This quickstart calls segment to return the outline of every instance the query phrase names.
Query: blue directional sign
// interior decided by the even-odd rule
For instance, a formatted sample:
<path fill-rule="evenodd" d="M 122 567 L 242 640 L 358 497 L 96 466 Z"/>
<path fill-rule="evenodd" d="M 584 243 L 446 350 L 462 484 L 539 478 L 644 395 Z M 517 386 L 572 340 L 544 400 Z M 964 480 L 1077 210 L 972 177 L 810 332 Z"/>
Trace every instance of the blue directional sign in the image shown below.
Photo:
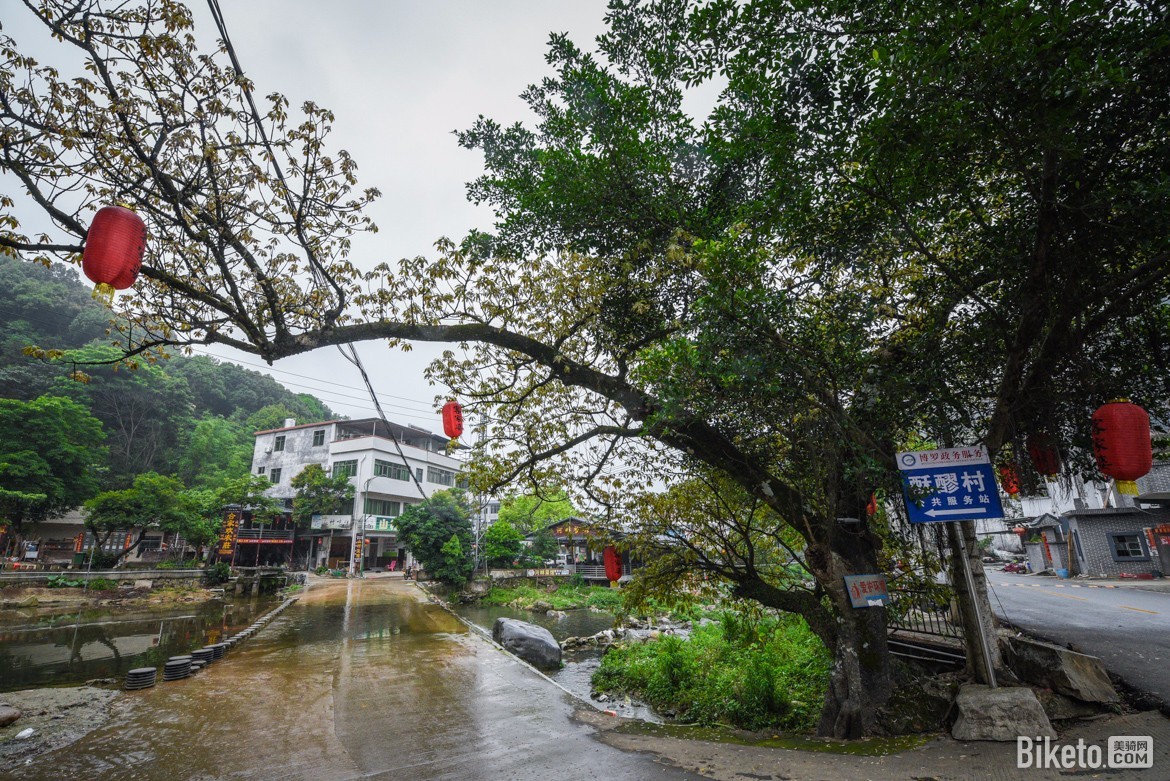
<path fill-rule="evenodd" d="M 897 460 L 902 476 L 903 492 L 909 518 L 912 523 L 923 523 L 1003 518 L 1003 511 L 993 470 L 985 449 L 981 445 L 948 449 L 897 453 Z"/>

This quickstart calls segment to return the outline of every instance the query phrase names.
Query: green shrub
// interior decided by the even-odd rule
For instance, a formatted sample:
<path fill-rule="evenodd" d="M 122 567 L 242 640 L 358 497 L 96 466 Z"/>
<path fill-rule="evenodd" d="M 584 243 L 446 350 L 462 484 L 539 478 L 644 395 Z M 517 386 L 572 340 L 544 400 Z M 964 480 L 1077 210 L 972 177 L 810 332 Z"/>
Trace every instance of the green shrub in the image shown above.
<path fill-rule="evenodd" d="M 200 563 L 197 559 L 183 560 L 184 561 L 169 559 L 160 562 L 156 565 L 156 569 L 196 569 L 200 567 Z"/>
<path fill-rule="evenodd" d="M 228 581 L 231 576 L 231 566 L 226 562 L 218 562 L 210 566 L 205 571 L 204 576 L 208 584 L 214 586 Z"/>
<path fill-rule="evenodd" d="M 319 576 L 323 576 L 329 573 L 329 569 L 326 565 L 321 565 L 315 568 L 315 574 Z"/>
<path fill-rule="evenodd" d="M 556 591 L 550 592 L 529 583 L 507 588 L 495 587 L 482 598 L 481 603 L 488 605 L 508 605 L 518 601 L 525 608 L 539 600 L 549 603 L 555 609 L 561 610 L 578 609 L 589 606 L 616 613 L 620 608 L 622 601 L 622 590 L 606 587 L 574 586 L 570 583 L 560 584 Z"/>
<path fill-rule="evenodd" d="M 111 569 L 117 564 L 120 558 L 117 553 L 105 551 L 98 551 L 93 554 L 92 561 L 92 569 L 99 570 Z"/>
<path fill-rule="evenodd" d="M 98 591 L 106 591 L 116 589 L 118 586 L 118 581 L 107 578 L 99 577 L 89 581 L 88 586 L 89 590 Z"/>
<path fill-rule="evenodd" d="M 46 581 L 46 587 L 51 588 L 71 588 L 82 587 L 85 581 L 78 579 L 71 579 L 64 575 L 50 575 Z"/>
<path fill-rule="evenodd" d="M 599 691 L 633 695 L 663 712 L 676 714 L 679 719 L 706 725 L 725 724 L 750 730 L 777 729 L 799 732 L 811 731 L 815 726 L 827 686 L 831 662 L 828 652 L 799 617 L 751 619 L 737 614 L 723 614 L 719 623 L 696 628 L 687 641 L 671 636 L 645 644 L 615 646 L 604 656 L 592 684 Z"/>

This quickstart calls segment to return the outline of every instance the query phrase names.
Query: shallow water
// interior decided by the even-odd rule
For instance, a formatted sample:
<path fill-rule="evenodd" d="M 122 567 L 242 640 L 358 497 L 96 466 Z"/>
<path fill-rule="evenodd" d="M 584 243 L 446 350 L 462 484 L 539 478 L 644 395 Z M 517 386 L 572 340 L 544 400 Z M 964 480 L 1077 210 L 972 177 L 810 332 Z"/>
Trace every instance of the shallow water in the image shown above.
<path fill-rule="evenodd" d="M 612 614 L 584 609 L 564 611 L 568 615 L 560 617 L 502 606 L 461 605 L 455 611 L 490 636 L 492 627 L 497 617 L 513 618 L 547 628 L 558 642 L 573 636 L 591 636 L 613 626 L 614 618 Z M 613 711 L 620 716 L 659 724 L 664 720 L 648 706 L 626 697 L 601 702 L 591 699 L 591 677 L 600 665 L 601 652 L 593 649 L 583 649 L 565 653 L 563 657 L 564 666 L 559 670 L 545 672 L 548 676 L 579 698 L 590 701 L 600 708 Z"/>
<path fill-rule="evenodd" d="M 6 611 L 0 626 L 0 692 L 52 685 L 67 685 L 97 678 L 122 678 L 130 669 L 150 666 L 161 667 L 169 657 L 186 653 L 214 642 L 245 627 L 278 603 L 275 597 L 258 597 L 254 599 L 218 601 L 159 609 L 116 610 L 87 608 L 82 612 Z"/>
<path fill-rule="evenodd" d="M 501 651 L 471 635 L 465 624 L 437 605 L 421 602 L 413 585 L 389 578 L 317 584 L 256 636 L 236 647 L 224 658 L 191 678 L 120 696 L 111 708 L 111 720 L 73 745 L 39 757 L 19 772 L 22 781 L 53 781 L 76 778 L 157 781 L 202 781 L 206 779 L 277 779 L 281 781 L 349 779 L 547 779 L 593 781 L 603 765 L 610 779 L 685 778 L 694 777 L 597 742 L 591 728 L 574 720 L 575 701 Z"/>

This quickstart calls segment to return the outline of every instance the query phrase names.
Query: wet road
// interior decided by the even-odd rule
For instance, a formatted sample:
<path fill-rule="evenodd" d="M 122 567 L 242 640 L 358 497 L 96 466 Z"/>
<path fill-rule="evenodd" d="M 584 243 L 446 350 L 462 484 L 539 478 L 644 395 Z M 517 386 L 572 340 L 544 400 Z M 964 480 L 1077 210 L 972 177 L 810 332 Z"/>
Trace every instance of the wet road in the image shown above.
<path fill-rule="evenodd" d="M 991 601 L 996 614 L 1016 625 L 1045 638 L 1069 644 L 1077 651 L 1101 658 L 1107 669 L 1137 688 L 1155 694 L 1164 701 L 1170 702 L 1170 644 L 1170 594 L 1123 588 L 1098 588 L 1093 584 L 1047 577 L 1025 576 L 989 571 L 987 575 L 992 591 Z"/>
<path fill-rule="evenodd" d="M 474 634 L 441 608 L 420 601 L 414 585 L 395 578 L 330 582 L 312 589 L 267 628 L 198 676 L 117 698 L 110 721 L 71 746 L 40 756 L 18 771 L 22 781 L 73 779 L 141 779 L 145 781 L 191 781 L 207 779 L 265 779 L 327 781 L 347 779 L 493 779 L 668 779 L 698 778 L 638 754 L 619 751 L 594 740 L 592 728 L 573 720 L 574 700 Z"/>

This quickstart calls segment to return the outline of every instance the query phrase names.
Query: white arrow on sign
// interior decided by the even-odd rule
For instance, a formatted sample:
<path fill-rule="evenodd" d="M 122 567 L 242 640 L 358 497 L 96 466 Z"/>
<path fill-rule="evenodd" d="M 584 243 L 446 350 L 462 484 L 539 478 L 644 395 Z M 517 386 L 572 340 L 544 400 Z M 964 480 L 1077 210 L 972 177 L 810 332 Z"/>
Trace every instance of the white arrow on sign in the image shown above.
<path fill-rule="evenodd" d="M 949 510 L 930 510 L 922 513 L 932 517 L 954 515 L 974 513 L 980 514 L 986 512 L 987 508 L 981 507 L 964 508 Z"/>

